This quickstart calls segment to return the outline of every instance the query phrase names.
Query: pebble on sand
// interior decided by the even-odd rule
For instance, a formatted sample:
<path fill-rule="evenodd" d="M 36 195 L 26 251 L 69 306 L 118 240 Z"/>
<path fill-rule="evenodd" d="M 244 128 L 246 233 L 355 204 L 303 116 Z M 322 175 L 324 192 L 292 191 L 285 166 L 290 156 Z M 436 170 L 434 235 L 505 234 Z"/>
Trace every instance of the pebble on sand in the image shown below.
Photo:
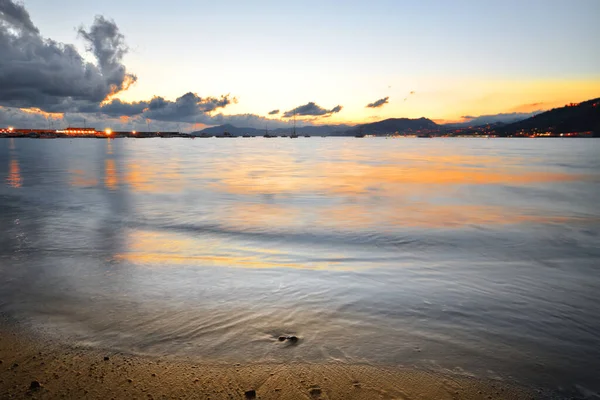
<path fill-rule="evenodd" d="M 105 356 L 104 359 L 104 361 L 109 361 L 109 357 L 107 356 Z"/>
<path fill-rule="evenodd" d="M 245 395 L 246 399 L 255 399 L 256 397 L 256 391 L 254 390 L 249 390 L 245 392 Z"/>
<path fill-rule="evenodd" d="M 31 382 L 30 386 L 30 390 L 37 390 L 41 388 L 41 383 L 38 381 L 35 380 Z"/>

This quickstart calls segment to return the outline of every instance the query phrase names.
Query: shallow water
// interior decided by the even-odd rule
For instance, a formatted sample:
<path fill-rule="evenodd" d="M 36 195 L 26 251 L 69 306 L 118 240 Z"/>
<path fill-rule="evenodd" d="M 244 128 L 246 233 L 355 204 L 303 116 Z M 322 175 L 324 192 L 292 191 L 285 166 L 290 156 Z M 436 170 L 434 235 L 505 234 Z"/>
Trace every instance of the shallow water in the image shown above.
<path fill-rule="evenodd" d="M 0 311 L 32 329 L 81 344 L 152 355 L 186 357 L 225 362 L 297 361 L 320 362 L 333 360 L 451 370 L 482 377 L 495 377 L 554 388 L 577 388 L 589 394 L 600 390 L 600 207 L 600 140 L 570 139 L 357 139 L 351 138 L 241 139 L 0 140 Z M 282 333 L 301 337 L 296 345 L 276 341 Z"/>

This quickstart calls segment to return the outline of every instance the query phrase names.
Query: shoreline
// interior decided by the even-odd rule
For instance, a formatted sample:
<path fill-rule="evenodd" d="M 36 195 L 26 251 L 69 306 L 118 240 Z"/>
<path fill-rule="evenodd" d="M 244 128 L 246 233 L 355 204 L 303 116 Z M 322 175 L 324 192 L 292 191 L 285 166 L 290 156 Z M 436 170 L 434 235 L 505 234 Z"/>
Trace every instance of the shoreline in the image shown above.
<path fill-rule="evenodd" d="M 549 393 L 504 382 L 449 375 L 414 369 L 338 363 L 287 363 L 219 364 L 198 362 L 187 359 L 176 360 L 107 352 L 91 348 L 73 347 L 53 341 L 46 341 L 0 326 L 0 398 L 20 398 L 51 399 L 55 398 L 120 399 L 161 399 L 170 398 L 237 399 L 251 398 L 254 390 L 258 399 L 532 399 L 551 398 Z"/>

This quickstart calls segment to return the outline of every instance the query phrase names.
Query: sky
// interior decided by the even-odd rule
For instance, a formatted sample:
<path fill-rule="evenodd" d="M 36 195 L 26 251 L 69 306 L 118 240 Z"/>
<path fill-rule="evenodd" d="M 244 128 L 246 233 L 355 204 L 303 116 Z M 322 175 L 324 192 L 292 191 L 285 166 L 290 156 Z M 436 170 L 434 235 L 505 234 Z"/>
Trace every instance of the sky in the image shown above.
<path fill-rule="evenodd" d="M 432 0 L 312 1 L 292 2 L 232 0 L 228 1 L 154 0 L 102 0 L 94 2 L 74 0 L 26 0 L 20 3 L 9 0 L 0 0 L 0 39 L 25 35 L 6 12 L 11 4 L 27 11 L 40 39 L 72 45 L 85 61 L 98 66 L 95 94 L 81 88 L 62 89 L 70 84 L 67 71 L 56 78 L 56 85 L 41 89 L 34 96 L 31 86 L 55 68 L 56 50 L 32 52 L 54 54 L 31 64 L 30 55 L 16 49 L 29 47 L 18 41 L 0 41 L 0 50 L 15 56 L 0 62 L 0 83 L 11 84 L 11 89 L 0 95 L 0 122 L 22 122 L 40 115 L 51 118 L 84 118 L 99 124 L 133 123 L 182 124 L 184 130 L 223 123 L 261 127 L 267 122 L 274 126 L 284 124 L 294 112 L 301 124 L 355 124 L 395 117 L 426 117 L 441 122 L 460 121 L 466 117 L 510 113 L 530 113 L 600 96 L 600 23 L 600 0 L 454 0 Z M 122 44 L 109 46 L 113 53 L 106 59 L 99 58 L 107 39 L 115 39 L 114 30 L 122 35 Z M 124 103 L 139 103 L 123 115 L 118 115 Z M 115 99 L 121 102 L 111 108 L 102 107 Z M 20 77 L 22 69 L 33 75 Z M 155 96 L 163 100 L 149 104 Z M 104 17 L 98 24 L 94 17 Z"/>

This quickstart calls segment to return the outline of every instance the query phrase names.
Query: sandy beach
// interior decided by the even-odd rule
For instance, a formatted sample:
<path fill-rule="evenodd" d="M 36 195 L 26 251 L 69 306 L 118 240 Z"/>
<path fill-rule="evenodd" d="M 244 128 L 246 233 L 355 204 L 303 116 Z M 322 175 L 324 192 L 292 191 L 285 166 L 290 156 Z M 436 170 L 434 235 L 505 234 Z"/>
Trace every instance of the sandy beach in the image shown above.
<path fill-rule="evenodd" d="M 544 397 L 542 393 L 496 381 L 484 381 L 466 377 L 444 375 L 418 370 L 332 363 L 322 364 L 282 364 L 218 365 L 189 360 L 176 360 L 135 356 L 81 348 L 29 338 L 17 332 L 5 329 L 0 331 L 0 398 L 73 399 L 242 399 L 250 398 L 275 399 L 528 399 Z"/>

